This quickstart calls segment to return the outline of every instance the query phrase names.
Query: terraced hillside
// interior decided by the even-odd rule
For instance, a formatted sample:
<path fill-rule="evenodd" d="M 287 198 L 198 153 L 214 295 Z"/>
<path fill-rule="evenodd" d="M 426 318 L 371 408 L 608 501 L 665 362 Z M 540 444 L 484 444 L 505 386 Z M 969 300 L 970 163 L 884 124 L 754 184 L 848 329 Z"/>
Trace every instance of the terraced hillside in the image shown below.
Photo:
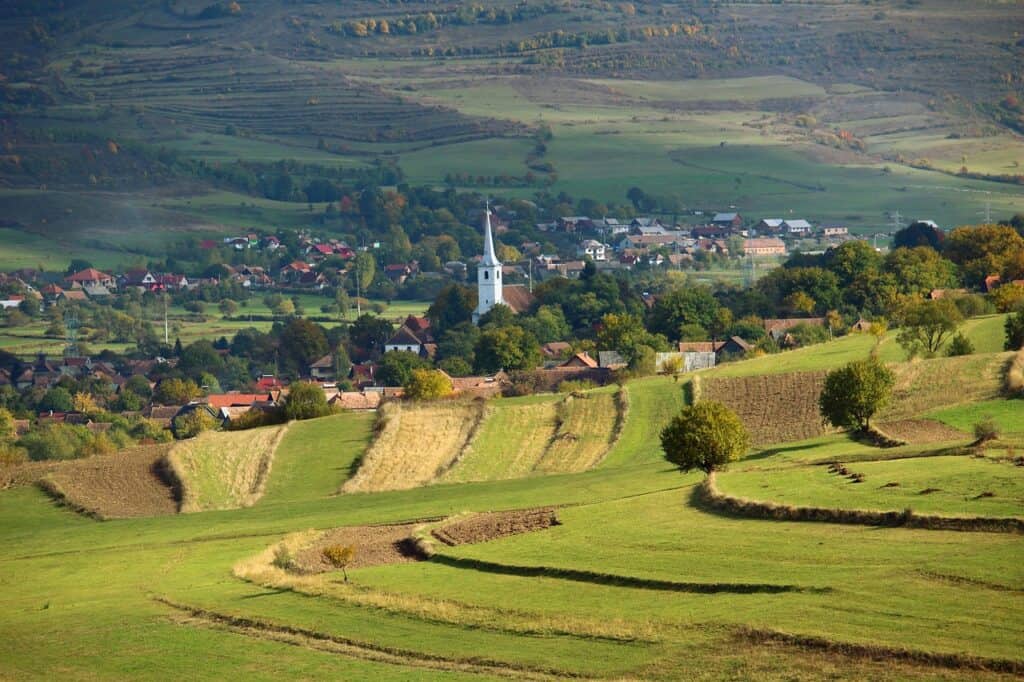
<path fill-rule="evenodd" d="M 717 478 L 719 493 L 794 511 L 751 517 L 766 507 L 747 503 L 744 514 L 724 513 L 701 498 L 698 474 L 682 475 L 656 458 L 658 425 L 684 395 L 679 384 L 660 378 L 628 383 L 626 417 L 612 451 L 597 468 L 579 472 L 438 485 L 352 495 L 335 495 L 374 437 L 369 414 L 347 414 L 291 425 L 278 448 L 265 495 L 249 508 L 98 522 L 52 502 L 34 486 L 0 491 L 0 516 L 7 550 L 0 559 L 0 578 L 19 586 L 0 595 L 0 656 L 7 674 L 24 679 L 59 674 L 78 678 L 183 677 L 278 679 L 286 671 L 306 677 L 380 679 L 777 679 L 781 670 L 794 679 L 1013 679 L 1024 672 L 1019 645 L 1024 635 L 1024 571 L 1014 519 L 1024 519 L 1020 471 L 1005 453 L 1024 444 L 1012 427 L 976 457 L 957 453 L 967 440 L 880 450 L 833 435 L 756 450 Z M 472 444 L 499 443 L 499 428 L 522 427 L 524 414 L 552 414 L 564 395 L 493 403 Z M 1021 402 L 996 399 L 933 413 L 957 428 L 991 412 L 1002 424 L 1017 425 Z M 335 543 L 355 546 L 347 578 L 323 560 L 322 549 Z M 572 400 L 591 413 L 616 397 L 613 389 Z M 935 517 L 992 517 L 937 531 Z M 496 472 L 500 458 L 484 456 L 477 471 Z M 544 434 L 561 428 L 541 418 Z"/>

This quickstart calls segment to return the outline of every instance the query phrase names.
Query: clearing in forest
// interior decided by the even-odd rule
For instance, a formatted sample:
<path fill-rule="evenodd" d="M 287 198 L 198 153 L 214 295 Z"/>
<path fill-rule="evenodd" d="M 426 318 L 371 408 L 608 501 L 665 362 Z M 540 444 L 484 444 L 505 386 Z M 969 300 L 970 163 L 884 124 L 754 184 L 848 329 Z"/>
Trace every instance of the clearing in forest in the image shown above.
<path fill-rule="evenodd" d="M 262 496 L 272 466 L 274 453 L 286 430 L 287 426 L 274 426 L 234 432 L 204 432 L 195 438 L 179 442 L 172 448 L 168 458 L 171 470 L 180 482 L 182 490 L 181 512 L 191 512 L 249 507 Z"/>
<path fill-rule="evenodd" d="M 378 436 L 367 452 L 358 471 L 341 489 L 343 493 L 409 489 L 425 484 L 444 474 L 456 462 L 482 421 L 486 409 L 483 403 L 445 402 L 427 406 L 406 406 L 394 402 L 381 409 L 378 419 Z"/>

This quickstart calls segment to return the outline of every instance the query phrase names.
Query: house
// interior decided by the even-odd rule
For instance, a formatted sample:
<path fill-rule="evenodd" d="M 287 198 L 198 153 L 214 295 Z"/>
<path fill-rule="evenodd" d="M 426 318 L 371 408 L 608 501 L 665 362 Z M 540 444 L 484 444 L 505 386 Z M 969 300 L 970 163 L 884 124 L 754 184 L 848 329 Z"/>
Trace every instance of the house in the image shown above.
<path fill-rule="evenodd" d="M 269 392 L 284 388 L 284 384 L 273 375 L 264 374 L 260 376 L 256 383 L 257 390 L 261 392 Z"/>
<path fill-rule="evenodd" d="M 741 229 L 743 222 L 742 218 L 739 213 L 731 212 L 722 212 L 715 214 L 711 221 L 711 224 L 718 227 L 727 227 L 736 230 Z"/>
<path fill-rule="evenodd" d="M 298 282 L 304 277 L 313 274 L 313 270 L 311 266 L 305 262 L 300 260 L 295 260 L 282 267 L 279 272 L 279 279 L 286 282 Z"/>
<path fill-rule="evenodd" d="M 245 393 L 229 392 L 220 394 L 211 394 L 206 397 L 205 404 L 216 410 L 223 408 L 251 407 L 259 403 L 274 403 L 274 398 L 269 392 L 265 393 Z"/>
<path fill-rule="evenodd" d="M 872 324 L 871 322 L 866 320 L 863 318 L 859 318 L 858 321 L 851 326 L 850 331 L 853 333 L 859 333 L 868 332 L 871 330 Z"/>
<path fill-rule="evenodd" d="M 104 299 L 109 298 L 112 294 L 109 288 L 105 285 L 93 284 L 83 285 L 83 290 L 89 299 Z"/>
<path fill-rule="evenodd" d="M 781 239 L 774 237 L 767 237 L 765 238 L 759 238 L 747 239 L 743 241 L 743 253 L 747 256 L 763 256 L 786 255 L 786 245 Z"/>
<path fill-rule="evenodd" d="M 704 226 L 698 226 L 691 229 L 690 234 L 691 238 L 698 240 L 707 240 L 724 239 L 733 235 L 737 231 L 730 225 L 706 225 Z"/>
<path fill-rule="evenodd" d="M 619 245 L 620 250 L 631 249 L 647 249 L 668 248 L 674 246 L 683 236 L 679 233 L 663 233 L 661 234 L 632 234 L 627 236 Z"/>
<path fill-rule="evenodd" d="M 644 232 L 645 230 L 649 232 L 657 228 L 663 228 L 664 226 L 658 218 L 644 217 L 637 217 L 632 220 L 629 225 L 629 229 L 631 233 L 640 234 Z"/>
<path fill-rule="evenodd" d="M 328 353 L 309 365 L 308 370 L 309 376 L 313 379 L 322 381 L 325 380 L 332 380 L 336 378 L 335 363 L 335 358 L 333 354 Z"/>
<path fill-rule="evenodd" d="M 508 377 L 504 372 L 499 372 L 494 376 L 451 377 L 441 370 L 451 383 L 453 394 L 464 397 L 485 398 L 490 398 L 501 394 L 504 388 L 509 384 Z"/>
<path fill-rule="evenodd" d="M 402 263 L 400 264 L 392 264 L 385 266 L 384 271 L 386 277 L 391 281 L 399 285 L 403 284 L 406 280 L 414 272 L 408 264 Z"/>
<path fill-rule="evenodd" d="M 936 300 L 949 297 L 957 297 L 965 295 L 968 293 L 966 289 L 962 288 L 955 289 L 934 289 L 929 292 L 928 298 L 932 300 Z"/>
<path fill-rule="evenodd" d="M 114 287 L 116 284 L 115 278 L 94 268 L 88 268 L 75 273 L 65 278 L 66 281 L 72 284 L 77 284 L 83 287 L 87 285 L 109 287 Z"/>
<path fill-rule="evenodd" d="M 586 216 L 569 216 L 565 217 L 561 217 L 556 220 L 556 225 L 558 229 L 567 232 L 574 232 L 584 230 L 593 230 L 595 226 L 592 220 Z"/>
<path fill-rule="evenodd" d="M 628 364 L 623 356 L 617 351 L 598 351 L 598 367 L 605 368 L 612 370 L 624 369 Z"/>
<path fill-rule="evenodd" d="M 621 222 L 615 218 L 607 217 L 603 219 L 595 222 L 595 228 L 611 235 L 623 234 L 629 231 L 630 227 L 629 225 Z"/>
<path fill-rule="evenodd" d="M 788 219 L 783 221 L 782 228 L 785 233 L 795 236 L 802 236 L 809 235 L 812 231 L 812 226 L 808 221 L 801 219 Z"/>
<path fill-rule="evenodd" d="M 698 370 L 712 368 L 716 366 L 716 354 L 711 351 L 689 351 L 683 352 L 656 353 L 655 359 L 656 363 L 656 371 L 661 372 L 665 372 L 665 364 L 671 359 L 679 358 L 681 362 L 680 371 L 684 373 Z"/>
<path fill-rule="evenodd" d="M 599 366 L 598 362 L 591 357 L 585 352 L 580 352 L 573 355 L 559 366 L 561 367 L 572 368 L 588 368 L 592 369 L 600 367 Z"/>
<path fill-rule="evenodd" d="M 410 315 L 394 334 L 385 343 L 385 352 L 400 351 L 412 352 L 422 356 L 429 357 L 432 349 L 436 350 L 436 342 L 432 335 L 430 321 L 426 318 Z"/>
<path fill-rule="evenodd" d="M 607 260 L 607 255 L 606 251 L 608 247 L 604 244 L 595 240 L 588 239 L 580 243 L 577 248 L 577 256 L 582 257 L 587 257 L 596 262 L 603 262 Z"/>
<path fill-rule="evenodd" d="M 775 218 L 763 218 L 753 227 L 758 234 L 776 234 L 782 231 L 783 227 L 783 219 Z"/>
<path fill-rule="evenodd" d="M 25 297 L 21 295 L 11 295 L 4 299 L 0 299 L 0 308 L 5 309 L 9 309 L 18 308 L 25 299 Z"/>
<path fill-rule="evenodd" d="M 828 238 L 837 238 L 849 236 L 849 231 L 847 227 L 835 225 L 825 225 L 821 227 L 823 237 Z"/>
<path fill-rule="evenodd" d="M 990 293 L 996 290 L 1001 285 L 1001 277 L 998 275 L 989 275 L 983 279 L 983 289 L 986 293 Z"/>
<path fill-rule="evenodd" d="M 372 411 L 377 409 L 380 405 L 383 393 L 374 391 L 364 392 L 348 391 L 346 392 L 339 392 L 327 402 L 331 405 L 345 410 L 356 411 Z"/>
<path fill-rule="evenodd" d="M 739 336 L 732 336 L 725 340 L 717 341 L 689 342 L 680 342 L 677 347 L 679 353 L 712 353 L 718 362 L 725 356 L 730 355 L 743 355 L 754 347 Z"/>
<path fill-rule="evenodd" d="M 42 288 L 41 292 L 45 301 L 52 302 L 58 300 L 65 291 L 61 287 L 54 283 L 50 283 Z"/>
<path fill-rule="evenodd" d="M 157 283 L 157 277 L 152 273 L 145 269 L 128 269 L 118 280 L 118 284 L 119 288 L 123 289 L 127 287 L 136 287 L 148 290 L 152 290 Z"/>

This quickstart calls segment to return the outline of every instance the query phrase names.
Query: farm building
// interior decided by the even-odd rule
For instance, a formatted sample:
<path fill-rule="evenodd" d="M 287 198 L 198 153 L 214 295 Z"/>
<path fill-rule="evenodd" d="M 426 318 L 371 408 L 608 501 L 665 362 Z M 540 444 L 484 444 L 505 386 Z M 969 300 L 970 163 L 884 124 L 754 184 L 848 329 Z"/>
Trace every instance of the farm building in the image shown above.
<path fill-rule="evenodd" d="M 385 352 L 400 351 L 412 352 L 425 357 L 432 355 L 432 351 L 436 349 L 436 344 L 431 331 L 430 319 L 409 315 L 401 326 L 385 343 Z"/>
<path fill-rule="evenodd" d="M 689 372 L 698 370 L 713 368 L 716 364 L 716 354 L 711 351 L 691 351 L 689 352 L 662 352 L 656 354 L 656 368 L 658 372 L 663 372 L 665 367 L 665 363 L 675 358 L 679 358 L 681 362 L 680 372 Z"/>
<path fill-rule="evenodd" d="M 786 249 L 785 243 L 781 239 L 770 237 L 768 238 L 759 238 L 747 239 L 743 241 L 743 254 L 749 256 L 763 256 L 786 255 Z"/>

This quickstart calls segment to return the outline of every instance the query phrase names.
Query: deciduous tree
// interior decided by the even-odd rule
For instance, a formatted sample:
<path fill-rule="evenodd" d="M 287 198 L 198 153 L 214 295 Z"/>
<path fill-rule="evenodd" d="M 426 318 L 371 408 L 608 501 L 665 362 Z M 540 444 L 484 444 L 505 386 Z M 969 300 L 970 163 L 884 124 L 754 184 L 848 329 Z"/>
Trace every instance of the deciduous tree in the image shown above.
<path fill-rule="evenodd" d="M 701 401 L 691 406 L 687 406 L 661 431 L 660 438 L 665 457 L 683 471 L 698 469 L 709 474 L 724 467 L 731 461 L 738 459 L 749 447 L 750 441 L 748 432 L 739 417 L 724 404 L 716 401 Z"/>
<path fill-rule="evenodd" d="M 864 431 L 869 428 L 871 419 L 877 411 L 888 403 L 895 380 L 894 374 L 874 357 L 864 360 L 854 361 L 829 373 L 826 378 L 824 387 L 819 398 L 819 410 L 824 419 L 829 423 L 837 427 Z"/>

